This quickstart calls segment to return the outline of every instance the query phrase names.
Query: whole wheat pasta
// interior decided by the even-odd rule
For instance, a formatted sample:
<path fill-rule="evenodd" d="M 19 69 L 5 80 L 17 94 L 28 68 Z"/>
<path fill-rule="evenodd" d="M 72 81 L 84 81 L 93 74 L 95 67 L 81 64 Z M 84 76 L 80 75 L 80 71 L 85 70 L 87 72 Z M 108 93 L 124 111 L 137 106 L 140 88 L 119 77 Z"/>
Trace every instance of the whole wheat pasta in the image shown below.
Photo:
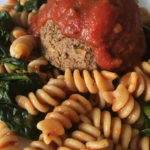
<path fill-rule="evenodd" d="M 150 137 L 146 136 L 141 137 L 139 134 L 135 136 L 134 136 L 131 141 L 130 145 L 130 149 L 135 150 L 139 149 L 142 150 L 149 150 L 150 148 Z"/>
<path fill-rule="evenodd" d="M 98 107 L 101 109 L 106 108 L 110 108 L 111 106 L 111 104 L 107 103 L 104 99 L 101 91 L 97 91 L 99 92 L 96 94 L 90 94 L 89 99 L 89 100 L 92 105 L 92 107 L 100 106 Z"/>
<path fill-rule="evenodd" d="M 89 111 L 86 116 L 81 115 L 80 114 L 80 119 L 85 123 L 93 125 L 99 129 L 104 136 L 103 137 L 107 139 L 112 139 L 112 140 L 115 145 L 120 144 L 122 148 L 126 150 L 129 146 L 129 145 L 132 135 L 133 132 L 131 126 L 127 124 L 123 124 L 121 123 L 121 119 L 118 117 L 111 118 L 111 115 L 109 111 L 103 111 L 101 112 L 99 108 L 94 108 L 90 111 Z M 86 117 L 90 119 L 91 120 L 86 119 Z M 102 138 L 97 138 L 100 139 Z"/>
<path fill-rule="evenodd" d="M 18 26 L 15 26 L 13 30 L 11 31 L 10 36 L 10 40 L 12 44 L 13 42 L 13 41 L 22 36 L 27 35 L 28 35 L 26 30 Z"/>
<path fill-rule="evenodd" d="M 30 145 L 30 147 L 27 147 L 23 149 L 26 150 L 34 150 L 32 149 L 36 150 L 40 150 L 38 149 L 43 150 L 56 150 L 56 148 L 62 146 L 64 142 L 61 138 L 57 136 L 53 136 L 52 141 L 54 142 L 49 144 L 50 145 L 46 145 L 43 141 L 43 134 L 41 134 L 39 138 L 39 141 L 33 141 Z"/>
<path fill-rule="evenodd" d="M 144 100 L 145 102 L 146 100 L 146 102 L 150 100 L 150 92 L 149 94 L 150 86 L 150 77 L 149 79 L 150 71 L 150 60 L 147 62 L 142 62 L 141 67 L 141 68 L 137 66 L 134 68 L 135 72 L 131 72 L 126 74 L 121 78 L 120 83 L 124 84 L 127 88 L 129 92 L 129 93 L 133 94 L 136 98 L 142 95 Z"/>
<path fill-rule="evenodd" d="M 43 83 L 47 83 L 47 78 L 48 78 L 46 73 L 42 72 L 41 73 L 40 67 L 43 66 L 47 65 L 48 63 L 49 62 L 42 57 L 41 57 L 37 59 L 32 61 L 28 64 L 28 71 L 29 73 L 34 72 L 36 72 L 39 76 L 43 82 Z"/>
<path fill-rule="evenodd" d="M 99 90 L 102 92 L 106 91 L 110 91 L 114 89 L 113 83 L 111 82 L 119 76 L 115 73 L 110 72 L 106 71 L 101 71 L 100 74 L 97 70 L 93 70 L 92 74 L 93 76 L 93 78 L 91 77 L 89 72 L 86 70 L 83 71 L 83 79 L 81 76 L 79 70 L 76 69 L 73 73 L 73 77 L 71 71 L 68 69 L 65 70 L 65 76 L 64 74 L 66 84 L 69 90 L 74 92 L 78 91 L 83 93 L 87 93 L 88 92 L 94 94 L 96 94 L 98 91 Z"/>
<path fill-rule="evenodd" d="M 20 58 L 24 60 L 27 60 L 31 54 L 34 48 L 35 50 L 37 47 L 37 41 L 34 36 L 30 35 L 24 35 L 26 36 L 22 36 L 15 40 L 12 44 L 10 48 L 10 53 L 11 57 Z"/>
<path fill-rule="evenodd" d="M 131 126 L 138 129 L 140 129 L 142 127 L 145 121 L 145 116 L 143 112 L 141 110 L 141 113 L 139 119 Z"/>
<path fill-rule="evenodd" d="M 55 150 L 55 147 L 52 145 L 47 145 L 42 141 L 34 141 L 29 145 L 31 146 L 23 149 L 24 150 L 40 150 L 38 149 L 43 150 Z"/>
<path fill-rule="evenodd" d="M 19 148 L 14 144 L 16 143 L 20 140 L 19 139 L 18 135 L 14 134 L 13 132 L 9 130 L 5 124 L 5 122 L 4 124 L 1 120 L 0 122 L 0 149 L 3 150 L 13 150 L 11 149 L 15 150 L 19 150 Z"/>
<path fill-rule="evenodd" d="M 55 82 L 55 84 L 49 84 L 49 82 L 41 89 L 39 89 L 37 90 L 35 95 L 31 91 L 28 95 L 28 98 L 24 96 L 20 95 L 17 95 L 16 98 L 15 98 L 19 106 L 27 110 L 30 114 L 35 115 L 37 115 L 39 111 L 42 112 L 47 112 L 50 108 L 50 106 L 56 106 L 60 103 L 58 103 L 58 99 L 64 99 L 66 97 L 66 93 L 63 89 L 63 84 L 60 79 L 56 79 Z"/>
<path fill-rule="evenodd" d="M 79 118 L 78 114 L 86 114 L 86 112 L 91 110 L 92 108 L 92 107 L 88 100 L 86 99 L 82 96 L 78 94 L 72 94 L 69 99 L 64 101 L 61 105 L 54 108 L 53 112 L 47 114 L 45 118 L 45 120 L 41 121 L 37 124 L 37 128 L 43 132 L 44 138 L 44 142 L 47 144 L 51 142 L 53 135 L 63 135 L 65 131 L 64 130 L 63 126 L 68 129 L 71 128 L 72 124 L 71 121 L 76 122 L 80 121 L 79 120 Z"/>
<path fill-rule="evenodd" d="M 31 12 L 29 13 L 25 11 L 21 12 L 19 12 L 14 14 L 12 17 L 14 24 L 21 27 L 26 28 L 28 28 L 29 23 L 31 19 L 34 14 Z"/>
<path fill-rule="evenodd" d="M 136 122 L 139 118 L 141 111 L 140 106 L 134 99 L 130 94 L 126 88 L 123 84 L 119 84 L 116 90 L 112 92 L 104 92 L 103 95 L 104 98 L 107 102 L 108 103 L 112 104 L 112 109 L 113 111 L 118 113 L 118 116 L 122 119 L 124 119 L 124 122 L 128 124 L 132 124 Z"/>
<path fill-rule="evenodd" d="M 48 79 L 54 78 L 54 79 L 58 77 L 60 79 L 60 77 L 62 77 L 63 80 L 64 80 L 64 76 L 63 75 L 62 76 L 60 76 L 62 74 L 60 73 L 59 69 L 56 68 L 46 71 L 46 72 Z M 59 77 L 58 76 L 59 76 Z"/>
<path fill-rule="evenodd" d="M 7 0 L 7 4 L 6 2 L 5 4 L 0 6 L 0 12 L 2 12 L 7 11 L 12 17 L 14 15 L 16 11 L 16 7 L 18 2 L 17 0 Z"/>

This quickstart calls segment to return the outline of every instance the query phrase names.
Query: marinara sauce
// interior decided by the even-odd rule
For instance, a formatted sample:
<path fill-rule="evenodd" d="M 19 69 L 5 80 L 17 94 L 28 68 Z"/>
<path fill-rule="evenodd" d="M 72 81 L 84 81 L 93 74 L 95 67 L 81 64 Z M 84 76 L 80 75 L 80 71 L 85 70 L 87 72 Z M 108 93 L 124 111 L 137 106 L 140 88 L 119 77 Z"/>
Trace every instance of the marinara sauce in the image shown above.
<path fill-rule="evenodd" d="M 144 35 L 142 29 L 142 23 L 139 10 L 137 4 L 135 4 L 134 0 L 48 0 L 48 2 L 43 10 L 38 13 L 37 15 L 33 16 L 29 26 L 29 33 L 37 37 L 40 37 L 40 28 L 49 20 L 54 20 L 54 23 L 60 27 L 62 33 L 69 37 L 74 38 L 80 39 L 87 42 L 94 51 L 94 55 L 97 63 L 102 69 L 111 70 L 123 71 L 138 63 L 142 56 L 144 52 L 146 47 L 144 39 Z"/>

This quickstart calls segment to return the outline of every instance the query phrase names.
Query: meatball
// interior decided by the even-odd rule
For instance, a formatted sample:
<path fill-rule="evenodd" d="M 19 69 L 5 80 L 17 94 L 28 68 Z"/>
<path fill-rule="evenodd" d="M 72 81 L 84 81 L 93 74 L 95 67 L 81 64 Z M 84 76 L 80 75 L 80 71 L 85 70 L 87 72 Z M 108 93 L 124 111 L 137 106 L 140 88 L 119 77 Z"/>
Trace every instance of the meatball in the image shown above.
<path fill-rule="evenodd" d="M 30 33 L 37 37 L 41 37 L 42 44 L 45 50 L 45 54 L 46 58 L 50 60 L 50 62 L 59 68 L 63 70 L 66 68 L 74 69 L 77 68 L 81 70 L 84 69 L 92 70 L 97 68 L 96 62 L 100 68 L 117 72 L 127 71 L 134 66 L 140 63 L 142 57 L 145 51 L 146 47 L 144 36 L 142 28 L 142 22 L 140 10 L 134 0 L 57 0 L 48 0 L 48 2 L 45 6 L 43 10 L 38 13 L 37 15 L 33 16 L 28 30 Z M 53 20 L 55 24 L 50 25 L 48 20 Z"/>
<path fill-rule="evenodd" d="M 85 69 L 90 71 L 91 70 L 98 69 L 98 66 L 95 60 L 93 53 L 93 51 L 87 43 L 81 40 L 76 39 L 74 38 L 70 38 L 61 33 L 59 26 L 54 24 L 54 21 L 50 20 L 46 22 L 46 24 L 40 29 L 41 41 L 42 47 L 44 54 L 45 58 L 53 65 L 60 69 L 60 70 L 64 70 L 68 68 L 69 68 L 72 70 L 76 69 L 83 70 Z"/>

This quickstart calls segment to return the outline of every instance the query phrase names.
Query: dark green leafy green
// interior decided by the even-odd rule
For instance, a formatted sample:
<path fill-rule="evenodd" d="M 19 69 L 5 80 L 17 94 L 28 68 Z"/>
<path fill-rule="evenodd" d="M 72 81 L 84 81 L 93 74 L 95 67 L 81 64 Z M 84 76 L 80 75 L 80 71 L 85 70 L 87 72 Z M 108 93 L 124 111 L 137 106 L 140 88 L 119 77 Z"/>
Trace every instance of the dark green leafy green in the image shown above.
<path fill-rule="evenodd" d="M 140 131 L 141 134 L 144 135 L 150 136 L 150 105 L 148 103 L 144 102 L 145 101 L 141 99 L 143 98 L 139 98 L 138 101 L 139 105 L 140 103 L 141 109 L 145 115 L 145 116 L 144 120 L 145 118 L 144 124 Z"/>
<path fill-rule="evenodd" d="M 16 104 L 15 100 L 15 96 L 17 95 L 21 95 L 28 96 L 29 91 L 30 92 L 34 92 L 35 93 L 37 89 L 39 89 L 43 87 L 43 84 L 38 75 L 39 74 L 33 73 L 13 73 L 9 74 L 0 74 L 0 103 L 3 102 L 7 103 Z"/>
<path fill-rule="evenodd" d="M 10 33 L 14 26 L 13 22 L 11 18 L 11 17 L 8 12 L 4 11 L 5 12 L 0 12 L 0 45 L 3 45 L 7 43 L 8 42 L 9 42 Z"/>
<path fill-rule="evenodd" d="M 7 45 L 0 45 L 0 56 L 5 56 L 3 57 L 8 56 L 10 55 L 10 47 L 11 43 L 9 42 L 7 42 Z"/>
<path fill-rule="evenodd" d="M 16 13 L 21 12 L 23 11 L 23 7 L 20 3 L 20 0 L 19 0 L 17 5 L 16 12 Z"/>
<path fill-rule="evenodd" d="M 43 87 L 43 84 L 40 79 L 37 73 L 12 73 L 10 74 L 0 74 L 0 120 L 4 121 L 10 130 L 19 135 L 25 138 L 27 138 L 33 140 L 37 140 L 38 136 L 39 138 L 40 133 L 41 132 L 36 129 L 36 124 L 41 120 L 45 118 L 40 115 L 36 116 L 36 117 L 31 115 L 25 110 L 21 108 L 19 108 L 15 100 L 16 95 L 21 95 L 28 96 L 29 91 L 30 92 L 34 92 L 35 93 L 37 89 L 39 89 Z"/>
<path fill-rule="evenodd" d="M 31 12 L 32 10 L 36 10 L 39 9 L 42 4 L 47 3 L 47 0 L 28 0 L 23 7 L 20 3 L 20 0 L 18 3 L 16 12 L 20 12 L 24 11 Z"/>
<path fill-rule="evenodd" d="M 144 126 L 141 130 L 140 133 L 141 131 L 141 134 L 148 136 L 150 136 L 150 120 L 146 115 L 145 118 Z"/>
<path fill-rule="evenodd" d="M 13 70 L 23 70 L 27 71 L 27 64 L 30 62 L 26 61 L 22 61 L 21 59 L 13 58 L 15 57 L 11 58 L 13 57 L 2 57 L 1 61 L 0 61 L 2 66 L 3 65 L 5 64 L 3 63 L 9 63 L 10 64 L 10 68 Z"/>
<path fill-rule="evenodd" d="M 145 52 L 142 58 L 144 60 L 142 61 L 147 61 L 150 57 L 150 28 L 149 27 L 143 26 L 143 30 L 145 35 L 145 40 L 147 47 Z"/>
<path fill-rule="evenodd" d="M 9 129 L 18 135 L 25 138 L 33 140 L 38 140 L 38 138 L 41 133 L 36 127 L 36 126 L 39 121 L 45 119 L 42 116 L 38 115 L 39 116 L 34 116 L 30 115 L 27 111 L 18 107 L 19 106 L 4 104 L 5 103 L 0 103 L 0 120 L 2 120 L 6 124 Z"/>

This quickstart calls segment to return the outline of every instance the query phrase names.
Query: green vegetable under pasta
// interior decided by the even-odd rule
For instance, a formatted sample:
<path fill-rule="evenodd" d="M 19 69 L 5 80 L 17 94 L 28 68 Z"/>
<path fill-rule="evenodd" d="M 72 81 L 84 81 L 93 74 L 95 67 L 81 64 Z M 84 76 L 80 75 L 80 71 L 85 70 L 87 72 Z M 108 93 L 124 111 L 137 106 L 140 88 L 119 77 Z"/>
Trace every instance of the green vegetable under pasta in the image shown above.
<path fill-rule="evenodd" d="M 30 0 L 26 2 L 24 6 L 21 5 L 19 0 L 17 7 L 16 12 L 22 12 L 23 11 L 32 12 L 32 10 L 36 10 L 39 9 L 42 4 L 47 3 L 47 0 Z"/>
<path fill-rule="evenodd" d="M 22 61 L 21 59 L 13 58 L 15 57 L 11 58 L 13 57 L 2 57 L 1 61 L 0 61 L 2 66 L 3 65 L 5 64 L 3 63 L 9 63 L 10 64 L 10 68 L 13 70 L 23 70 L 27 71 L 27 64 L 30 62 L 26 61 Z"/>
<path fill-rule="evenodd" d="M 8 43 L 6 42 L 9 42 L 10 33 L 12 30 L 14 26 L 12 19 L 8 12 L 4 11 L 5 12 L 0 12 L 0 45 L 4 45 Z"/>
<path fill-rule="evenodd" d="M 144 120 L 144 124 L 141 129 L 140 131 L 142 135 L 150 136 L 150 105 L 146 102 L 143 101 L 141 97 L 139 100 L 138 98 L 138 101 L 144 114 L 145 114 Z"/>
<path fill-rule="evenodd" d="M 19 135 L 25 138 L 33 140 L 37 140 L 41 132 L 36 129 L 36 124 L 41 120 L 45 118 L 40 115 L 34 116 L 30 115 L 27 111 L 19 107 L 18 106 L 15 100 L 15 97 L 18 95 L 23 95 L 27 96 L 29 92 L 33 92 L 35 93 L 37 89 L 39 89 L 43 87 L 43 84 L 40 79 L 37 73 L 13 73 L 9 74 L 0 74 L 0 120 L 4 121 L 10 130 Z"/>
<path fill-rule="evenodd" d="M 39 121 L 43 119 L 43 117 L 39 115 L 37 116 L 33 116 L 29 114 L 26 110 L 22 109 L 17 106 L 1 103 L 0 104 L 0 120 L 2 120 L 6 124 L 9 129 L 18 135 L 25 138 L 33 140 L 38 140 L 38 138 L 41 133 L 36 127 L 36 125 Z"/>

